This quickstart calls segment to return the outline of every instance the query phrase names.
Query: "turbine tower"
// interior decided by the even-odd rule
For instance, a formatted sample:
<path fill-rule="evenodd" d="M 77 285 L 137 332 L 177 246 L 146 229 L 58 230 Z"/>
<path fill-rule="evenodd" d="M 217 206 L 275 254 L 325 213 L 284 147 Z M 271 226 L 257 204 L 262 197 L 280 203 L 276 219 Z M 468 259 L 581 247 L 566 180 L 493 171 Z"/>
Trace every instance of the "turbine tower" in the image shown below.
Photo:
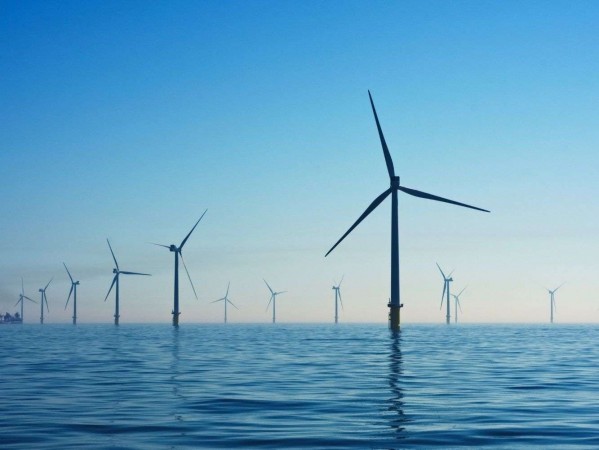
<path fill-rule="evenodd" d="M 22 282 L 22 288 L 20 296 L 19 294 L 19 299 L 15 305 L 16 307 L 20 302 L 21 306 L 20 305 L 21 312 L 21 323 L 24 323 L 23 312 L 24 311 L 23 307 L 24 301 L 25 299 L 30 301 L 34 303 L 38 303 L 36 301 L 26 296 L 24 292 L 24 287 L 23 278 L 21 278 Z"/>
<path fill-rule="evenodd" d="M 76 325 L 77 315 L 77 286 L 81 283 L 78 281 L 74 281 L 65 263 L 63 262 L 65 268 L 71 281 L 71 288 L 65 306 L 65 311 L 67 307 L 72 293 L 74 298 L 73 305 L 73 315 L 72 317 L 73 321 L 73 325 Z"/>
<path fill-rule="evenodd" d="M 466 287 L 464 287 L 460 293 L 456 295 L 452 294 L 452 298 L 453 296 L 455 300 L 455 322 L 457 325 L 458 319 L 458 307 L 461 313 L 462 312 L 461 307 L 461 305 L 459 299 L 460 295 L 465 291 Z"/>
<path fill-rule="evenodd" d="M 263 279 L 268 288 L 271 293 L 271 298 L 270 296 L 269 302 L 266 309 L 267 311 L 272 301 L 273 309 L 272 323 L 274 324 L 276 321 L 276 296 L 284 293 L 288 291 L 285 291 L 275 292 L 268 284 L 265 279 Z"/>
<path fill-rule="evenodd" d="M 444 286 L 442 295 L 441 299 L 441 303 L 440 310 L 443 305 L 444 298 L 446 295 L 446 323 L 450 325 L 450 284 L 453 280 L 452 275 L 453 271 L 448 275 L 450 276 L 445 276 L 444 272 L 443 272 L 438 263 L 436 263 L 438 268 L 442 275 L 444 280 Z"/>
<path fill-rule="evenodd" d="M 43 306 L 45 301 L 47 312 L 49 312 L 48 302 L 47 301 L 46 290 L 50 284 L 53 278 L 51 278 L 51 279 L 48 283 L 44 288 L 40 288 L 39 291 L 41 294 L 41 309 L 40 324 L 44 324 L 44 310 Z"/>
<path fill-rule="evenodd" d="M 214 303 L 222 301 L 224 302 L 224 322 L 226 325 L 227 321 L 227 303 L 231 304 L 231 305 L 237 309 L 239 309 L 232 303 L 228 297 L 230 283 L 229 281 L 227 288 L 226 293 L 224 297 L 217 300 L 210 302 Z"/>
<path fill-rule="evenodd" d="M 342 309 L 343 307 L 342 300 L 341 296 L 340 287 L 344 277 L 343 275 L 337 286 L 333 285 L 332 288 L 335 292 L 335 324 L 339 323 L 338 322 L 338 300 L 341 304 Z"/>
<path fill-rule="evenodd" d="M 168 245 L 158 244 L 154 244 L 168 249 L 172 252 L 174 252 L 175 259 L 174 272 L 174 304 L 172 312 L 172 320 L 173 326 L 178 326 L 180 313 L 179 308 L 179 258 L 180 258 L 189 280 L 196 299 L 198 299 L 196 291 L 185 263 L 182 254 L 183 247 L 192 233 L 195 229 L 207 211 L 206 209 L 191 230 L 186 236 L 178 247 L 174 244 Z"/>
<path fill-rule="evenodd" d="M 566 283 L 563 283 L 556 288 L 552 290 L 546 288 L 547 291 L 550 295 L 550 323 L 554 323 L 554 312 L 556 308 L 555 299 L 555 293 Z"/>
<path fill-rule="evenodd" d="M 382 131 L 370 91 L 369 92 L 370 101 L 383 151 L 390 181 L 390 187 L 377 197 L 357 220 L 349 229 L 335 244 L 327 253 L 325 257 L 335 249 L 338 244 L 390 195 L 392 196 L 391 215 L 391 297 L 388 307 L 390 308 L 389 317 L 390 320 L 389 325 L 392 330 L 398 330 L 400 325 L 400 309 L 402 305 L 400 301 L 399 253 L 398 222 L 398 190 L 410 195 L 418 197 L 452 204 L 490 213 L 490 211 L 409 188 L 400 185 L 400 177 L 395 175 L 393 162 Z"/>
<path fill-rule="evenodd" d="M 109 241 L 107 238 L 107 242 L 114 261 L 116 266 L 113 270 L 114 276 L 112 283 L 106 296 L 104 301 L 106 301 L 114 285 L 116 285 L 115 290 L 115 305 L 114 324 L 119 326 L 119 277 L 121 274 L 126 275 L 137 275 L 150 276 L 150 274 L 143 273 L 139 273 L 127 271 L 121 271 Z"/>

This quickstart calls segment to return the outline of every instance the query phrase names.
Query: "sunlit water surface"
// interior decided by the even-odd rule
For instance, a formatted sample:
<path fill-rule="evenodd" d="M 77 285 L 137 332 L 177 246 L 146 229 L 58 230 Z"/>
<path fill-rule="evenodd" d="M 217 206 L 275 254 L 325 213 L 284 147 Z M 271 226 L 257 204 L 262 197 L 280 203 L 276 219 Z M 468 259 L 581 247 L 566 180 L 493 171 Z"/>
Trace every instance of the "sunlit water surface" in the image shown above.
<path fill-rule="evenodd" d="M 178 330 L 166 325 L 20 325 L 0 326 L 2 344 L 0 418 L 0 447 L 14 449 L 119 448 L 123 449 L 202 448 L 447 448 L 463 446 L 510 448 L 599 448 L 599 326 L 407 325 L 395 336 L 384 325 L 182 325 Z"/>

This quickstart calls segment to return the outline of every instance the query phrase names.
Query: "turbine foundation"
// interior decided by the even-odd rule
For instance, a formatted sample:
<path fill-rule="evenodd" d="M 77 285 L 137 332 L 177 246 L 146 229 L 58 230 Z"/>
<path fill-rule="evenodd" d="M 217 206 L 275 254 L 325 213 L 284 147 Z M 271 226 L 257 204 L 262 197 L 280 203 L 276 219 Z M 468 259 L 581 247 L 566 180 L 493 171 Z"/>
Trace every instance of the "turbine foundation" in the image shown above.
<path fill-rule="evenodd" d="M 403 304 L 399 305 L 394 305 L 391 303 L 388 304 L 389 310 L 389 328 L 394 331 L 399 331 L 400 327 L 400 310 Z"/>

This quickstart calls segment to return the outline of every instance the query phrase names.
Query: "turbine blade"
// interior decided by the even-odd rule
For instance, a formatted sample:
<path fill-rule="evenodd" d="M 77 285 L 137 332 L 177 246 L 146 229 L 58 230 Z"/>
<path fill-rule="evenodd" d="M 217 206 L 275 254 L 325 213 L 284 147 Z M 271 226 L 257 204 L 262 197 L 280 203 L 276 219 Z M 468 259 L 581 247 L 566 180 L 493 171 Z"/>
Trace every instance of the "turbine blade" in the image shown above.
<path fill-rule="evenodd" d="M 461 305 L 459 299 L 460 298 L 456 298 L 456 299 L 460 312 L 462 312 Z"/>
<path fill-rule="evenodd" d="M 229 289 L 230 285 L 230 283 L 229 281 L 227 288 L 226 295 L 225 293 L 225 298 L 228 298 Z"/>
<path fill-rule="evenodd" d="M 214 303 L 219 302 L 227 299 L 223 298 L 220 298 L 222 299 L 215 300 L 209 303 Z"/>
<path fill-rule="evenodd" d="M 118 272 L 114 277 L 104 301 L 106 301 L 112 289 L 116 282 L 118 276 Z"/>
<path fill-rule="evenodd" d="M 127 271 L 120 271 L 121 274 L 130 275 L 138 275 L 151 276 L 151 274 L 143 273 L 139 273 Z"/>
<path fill-rule="evenodd" d="M 458 299 L 460 295 L 466 290 L 467 286 L 465 287 L 461 290 L 459 294 L 457 294 Z"/>
<path fill-rule="evenodd" d="M 341 279 L 338 285 L 336 286 L 339 287 L 340 287 L 342 282 L 344 278 L 344 274 L 343 274 Z"/>
<path fill-rule="evenodd" d="M 378 117 L 372 97 L 370 91 L 368 91 L 369 96 L 371 105 L 375 119 L 380 139 L 384 154 L 386 164 L 388 171 L 389 177 L 392 178 L 395 176 L 393 163 L 380 125 Z"/>
<path fill-rule="evenodd" d="M 446 279 L 446 277 L 444 273 L 438 263 L 436 263 L 436 264 L 444 279 Z"/>
<path fill-rule="evenodd" d="M 343 311 L 344 309 L 342 299 L 341 292 L 339 289 L 338 293 L 340 302 L 342 309 Z"/>
<path fill-rule="evenodd" d="M 74 281 L 65 263 L 63 261 L 63 264 L 65 268 L 72 283 L 74 283 Z"/>
<path fill-rule="evenodd" d="M 270 305 L 275 295 L 273 294 L 275 293 L 272 293 L 266 308 L 266 311 L 268 311 Z"/>
<path fill-rule="evenodd" d="M 160 246 L 165 248 L 170 249 L 170 246 L 161 244 L 153 243 L 149 243 L 156 246 Z"/>
<path fill-rule="evenodd" d="M 376 198 L 368 207 L 364 212 L 342 237 L 338 240 L 335 244 L 325 255 L 325 257 L 333 251 L 344 239 L 352 230 L 358 226 L 360 222 L 366 218 L 392 191 L 392 188 L 389 188 Z"/>
<path fill-rule="evenodd" d="M 207 209 L 206 209 L 194 226 L 184 239 L 179 247 L 181 250 L 190 236 L 201 220 L 204 216 L 207 211 Z"/>
<path fill-rule="evenodd" d="M 44 293 L 45 291 L 53 280 L 53 277 L 52 277 L 45 287 L 44 289 Z"/>
<path fill-rule="evenodd" d="M 187 268 L 181 252 L 179 250 L 179 255 L 183 264 L 183 266 L 190 282 L 195 297 L 197 301 L 198 299 L 197 294 L 191 278 L 189 272 Z"/>
<path fill-rule="evenodd" d="M 270 294 L 274 294 L 274 292 L 267 282 L 266 281 L 264 278 L 263 280 L 267 286 L 269 290 L 272 293 Z"/>
<path fill-rule="evenodd" d="M 116 266 L 116 269 L 119 270 L 118 262 L 117 261 L 113 251 L 110 243 L 108 239 L 107 238 L 107 242 L 109 246 L 109 248 L 111 253 Z"/>
<path fill-rule="evenodd" d="M 17 299 L 17 301 L 14 306 L 17 306 L 21 301 L 22 303 L 23 299 L 21 296 L 18 301 Z"/>
<path fill-rule="evenodd" d="M 24 298 L 35 303 L 37 303 L 37 301 L 30 298 L 26 296 L 23 296 L 23 298 Z"/>
<path fill-rule="evenodd" d="M 287 292 L 289 291 L 282 291 L 274 293 L 277 295 L 282 294 Z"/>
<path fill-rule="evenodd" d="M 565 282 L 561 284 L 553 291 L 554 293 L 558 290 L 565 284 L 567 283 Z"/>
<path fill-rule="evenodd" d="M 437 196 L 401 186 L 399 186 L 398 189 L 410 195 L 422 198 L 443 202 L 453 204 L 460 206 L 485 212 L 491 212 L 488 210 L 484 209 L 473 206 L 463 203 L 451 200 Z"/>
<path fill-rule="evenodd" d="M 65 309 L 64 307 L 65 311 L 67 307 L 72 293 L 74 289 L 74 285 L 72 283 L 71 287 L 67 300 L 66 304 L 65 305 Z"/>
<path fill-rule="evenodd" d="M 24 284 L 23 279 L 21 276 L 22 286 L 22 293 L 24 296 Z"/>
<path fill-rule="evenodd" d="M 45 300 L 46 308 L 47 306 L 47 312 L 49 312 L 49 308 L 47 298 L 45 291 L 44 290 L 43 296 L 43 300 Z"/>
<path fill-rule="evenodd" d="M 453 270 L 449 273 L 448 278 L 451 278 L 452 275 L 455 270 L 456 269 L 451 269 Z"/>
<path fill-rule="evenodd" d="M 227 302 L 234 307 L 239 310 L 239 309 L 234 303 L 227 299 L 226 300 Z"/>
<path fill-rule="evenodd" d="M 447 283 L 445 282 L 444 281 L 443 293 L 442 293 L 440 309 L 442 308 L 443 303 L 445 295 Z"/>

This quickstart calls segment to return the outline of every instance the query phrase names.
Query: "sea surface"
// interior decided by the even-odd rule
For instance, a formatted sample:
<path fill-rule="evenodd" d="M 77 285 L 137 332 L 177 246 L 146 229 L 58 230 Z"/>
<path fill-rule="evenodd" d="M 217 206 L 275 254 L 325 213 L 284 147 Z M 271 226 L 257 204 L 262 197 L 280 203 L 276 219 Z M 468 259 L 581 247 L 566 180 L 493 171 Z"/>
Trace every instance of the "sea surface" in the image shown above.
<path fill-rule="evenodd" d="M 224 325 L 182 324 L 178 330 L 168 325 L 24 325 L 0 326 L 2 357 L 0 364 L 0 449 L 67 449 L 324 448 L 455 448 L 459 447 L 522 448 L 599 448 L 599 325 L 406 325 L 395 335 L 383 325 L 326 324 L 310 325 Z"/>

